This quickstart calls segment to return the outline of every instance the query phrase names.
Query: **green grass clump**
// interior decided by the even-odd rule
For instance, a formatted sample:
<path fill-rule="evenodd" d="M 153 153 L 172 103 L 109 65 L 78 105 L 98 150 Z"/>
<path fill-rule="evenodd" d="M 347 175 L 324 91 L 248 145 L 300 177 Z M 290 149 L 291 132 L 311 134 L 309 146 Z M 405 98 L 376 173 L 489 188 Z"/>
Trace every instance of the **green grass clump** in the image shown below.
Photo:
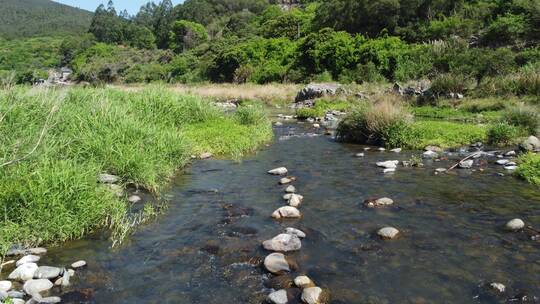
<path fill-rule="evenodd" d="M 101 173 L 120 175 L 123 184 L 132 184 L 157 192 L 177 170 L 187 164 L 191 154 L 201 151 L 238 157 L 253 150 L 272 137 L 271 126 L 259 110 L 242 109 L 235 115 L 224 114 L 207 101 L 197 97 L 177 95 L 161 87 L 153 87 L 142 92 L 130 93 L 109 89 L 63 89 L 55 90 L 19 88 L 0 91 L 0 223 L 0 253 L 13 243 L 34 244 L 66 240 L 79 237 L 98 228 L 118 225 L 125 221 L 126 204 L 106 187 L 97 183 L 96 176 Z"/>
<path fill-rule="evenodd" d="M 326 112 L 334 110 L 339 111 L 345 112 L 350 110 L 355 106 L 352 102 L 340 100 L 340 101 L 317 100 L 312 108 L 305 108 L 299 109 L 295 112 L 299 119 L 315 118 L 319 117 L 323 117 L 326 113 Z"/>
<path fill-rule="evenodd" d="M 485 141 L 487 138 L 487 130 L 486 126 L 471 124 L 441 121 L 418 121 L 413 124 L 412 129 L 414 136 L 412 136 L 413 140 L 409 143 L 409 147 L 415 149 L 423 149 L 425 146 L 432 145 L 438 146 L 444 148 L 456 147 L 470 144 L 479 141 Z"/>
<path fill-rule="evenodd" d="M 531 183 L 536 185 L 540 185 L 540 154 L 528 153 L 519 157 L 518 161 L 519 163 L 518 169 L 516 171 L 516 175 Z"/>
<path fill-rule="evenodd" d="M 431 120 L 438 119 L 450 121 L 467 122 L 471 122 L 480 123 L 497 121 L 501 117 L 501 112 L 495 111 L 483 111 L 479 113 L 467 111 L 459 108 L 441 107 L 422 106 L 412 108 L 413 115 L 418 118 Z"/>
<path fill-rule="evenodd" d="M 526 105 L 522 104 L 510 108 L 505 111 L 502 117 L 502 120 L 514 126 L 519 127 L 526 131 L 530 135 L 538 134 L 540 131 L 540 113 L 536 107 Z"/>
<path fill-rule="evenodd" d="M 517 138 L 520 134 L 520 130 L 516 127 L 509 124 L 505 122 L 500 122 L 491 126 L 488 130 L 488 141 L 490 144 L 501 145 L 508 145 L 516 141 Z"/>

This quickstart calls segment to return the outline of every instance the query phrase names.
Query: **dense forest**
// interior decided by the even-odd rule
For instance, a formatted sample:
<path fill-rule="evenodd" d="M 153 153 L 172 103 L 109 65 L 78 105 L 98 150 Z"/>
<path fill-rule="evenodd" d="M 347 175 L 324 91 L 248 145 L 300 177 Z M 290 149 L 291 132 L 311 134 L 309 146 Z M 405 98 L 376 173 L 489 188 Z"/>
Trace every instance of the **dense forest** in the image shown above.
<path fill-rule="evenodd" d="M 92 82 L 143 82 L 158 81 L 187 83 L 204 81 L 245 83 L 328 81 L 353 82 L 431 80 L 435 90 L 459 92 L 474 86 L 489 94 L 537 94 L 538 87 L 528 85 L 540 69 L 540 0 L 452 0 L 385 0 L 369 1 L 347 0 L 315 1 L 221 0 L 188 0 L 174 7 L 170 0 L 148 3 L 134 16 L 116 10 L 112 1 L 97 8 L 86 35 L 52 38 L 51 44 L 58 56 L 53 64 L 49 50 L 44 51 L 46 59 L 37 58 L 31 63 L 17 64 L 12 50 L 35 48 L 36 40 L 17 40 L 2 44 L 0 51 L 0 74 L 14 69 L 18 71 L 18 82 L 30 81 L 39 67 L 68 66 L 74 68 L 76 80 Z"/>
<path fill-rule="evenodd" d="M 79 34 L 87 31 L 92 19 L 92 13 L 87 11 L 75 8 L 70 6 L 47 0 L 2 0 L 0 3 L 0 37 L 9 38 L 31 37 L 72 34 Z"/>

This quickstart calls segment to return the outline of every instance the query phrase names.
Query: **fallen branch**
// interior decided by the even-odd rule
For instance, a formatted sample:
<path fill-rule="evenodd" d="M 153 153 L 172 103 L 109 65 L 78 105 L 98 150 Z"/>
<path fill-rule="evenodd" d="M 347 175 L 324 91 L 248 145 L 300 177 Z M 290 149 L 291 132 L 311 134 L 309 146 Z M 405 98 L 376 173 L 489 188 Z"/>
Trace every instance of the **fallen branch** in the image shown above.
<path fill-rule="evenodd" d="M 482 151 L 473 153 L 461 160 L 457 163 L 448 169 L 447 172 L 448 172 L 456 168 L 457 166 L 464 161 L 465 161 L 477 155 L 483 153 L 481 152 Z"/>

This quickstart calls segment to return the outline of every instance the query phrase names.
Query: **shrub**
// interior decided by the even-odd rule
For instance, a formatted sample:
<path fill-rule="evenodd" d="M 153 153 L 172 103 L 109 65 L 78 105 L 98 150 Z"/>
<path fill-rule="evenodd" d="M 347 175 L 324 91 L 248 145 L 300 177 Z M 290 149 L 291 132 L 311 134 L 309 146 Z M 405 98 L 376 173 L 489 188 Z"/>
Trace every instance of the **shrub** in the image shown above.
<path fill-rule="evenodd" d="M 502 120 L 507 123 L 514 126 L 522 128 L 529 134 L 536 134 L 540 129 L 540 115 L 537 109 L 531 106 L 521 104 L 521 105 L 510 107 L 512 108 L 507 109 L 503 115 Z"/>
<path fill-rule="evenodd" d="M 412 120 L 410 115 L 405 108 L 400 105 L 384 99 L 383 101 L 372 105 L 365 106 L 356 110 L 345 117 L 338 126 L 337 133 L 337 138 L 342 141 L 383 145 L 391 147 L 399 147 L 406 146 L 410 140 L 412 134 L 410 130 Z"/>
<path fill-rule="evenodd" d="M 488 139 L 489 144 L 501 145 L 506 145 L 510 144 L 514 141 L 519 134 L 518 128 L 509 124 L 504 122 L 501 122 L 494 125 L 489 128 L 487 133 Z"/>
<path fill-rule="evenodd" d="M 461 111 L 462 110 L 473 113 L 478 113 L 492 111 L 497 111 L 504 110 L 506 107 L 514 104 L 514 101 L 510 100 L 503 99 L 497 98 L 485 98 L 483 99 L 476 99 L 466 100 L 461 103 L 458 107 Z"/>
<path fill-rule="evenodd" d="M 540 185 L 540 154 L 527 153 L 519 157 L 518 161 L 519 163 L 518 169 L 516 171 L 517 176 L 521 177 L 530 183 L 537 185 Z"/>
<path fill-rule="evenodd" d="M 462 74 L 441 74 L 435 78 L 432 82 L 431 89 L 434 94 L 438 95 L 442 95 L 450 93 L 465 93 L 472 85 L 471 79 Z"/>

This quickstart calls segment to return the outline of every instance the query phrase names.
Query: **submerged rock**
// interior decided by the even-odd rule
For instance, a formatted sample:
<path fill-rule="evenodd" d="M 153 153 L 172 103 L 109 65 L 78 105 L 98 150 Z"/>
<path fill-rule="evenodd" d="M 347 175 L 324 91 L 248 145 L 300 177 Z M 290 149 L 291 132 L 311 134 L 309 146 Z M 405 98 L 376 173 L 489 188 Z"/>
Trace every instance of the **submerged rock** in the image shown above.
<path fill-rule="evenodd" d="M 286 274 L 282 274 L 284 275 L 273 276 L 264 282 L 264 286 L 275 290 L 286 289 L 293 287 L 294 287 L 294 283 L 292 278 L 288 275 Z"/>
<path fill-rule="evenodd" d="M 285 234 L 280 234 L 273 238 L 269 240 L 263 241 L 263 246 L 266 250 L 283 252 L 296 251 L 301 249 L 301 241 L 299 237 L 293 234 L 283 233 Z"/>
<path fill-rule="evenodd" d="M 264 259 L 264 265 L 267 270 L 272 273 L 276 274 L 280 274 L 285 272 L 289 272 L 297 268 L 296 267 L 293 261 L 287 259 L 283 253 L 273 253 L 269 255 Z"/>
<path fill-rule="evenodd" d="M 516 218 L 517 219 L 513 219 L 506 223 L 505 228 L 510 231 L 517 231 L 523 229 L 525 226 L 525 224 L 523 220 Z"/>
<path fill-rule="evenodd" d="M 82 260 L 78 260 L 80 261 L 77 261 L 71 264 L 71 267 L 74 269 L 85 267 L 87 265 L 86 261 Z"/>
<path fill-rule="evenodd" d="M 423 159 L 424 158 L 436 158 L 440 155 L 438 153 L 430 150 L 426 151 L 422 154 Z"/>
<path fill-rule="evenodd" d="M 129 196 L 128 200 L 129 202 L 134 204 L 139 202 L 143 199 L 139 196 L 137 195 L 132 195 L 130 196 Z"/>
<path fill-rule="evenodd" d="M 306 236 L 306 234 L 302 231 L 298 229 L 290 227 L 289 227 L 285 229 L 285 233 L 293 235 L 295 235 L 300 238 L 305 238 Z"/>
<path fill-rule="evenodd" d="M 12 272 L 10 274 L 7 278 L 11 280 L 15 280 L 26 281 L 32 279 L 34 275 L 38 268 L 38 265 L 34 263 L 26 263 L 19 266 Z"/>
<path fill-rule="evenodd" d="M 301 298 L 303 302 L 304 302 L 308 304 L 325 304 L 330 303 L 330 299 L 329 292 L 319 287 L 309 287 L 304 289 L 303 289 Z"/>
<path fill-rule="evenodd" d="M 287 291 L 283 289 L 276 291 L 268 295 L 268 300 L 270 303 L 279 304 L 287 304 L 288 302 Z"/>
<path fill-rule="evenodd" d="M 371 208 L 382 207 L 388 206 L 393 204 L 394 202 L 392 199 L 385 197 L 377 199 L 368 199 L 364 201 L 364 205 L 367 207 Z"/>
<path fill-rule="evenodd" d="M 393 173 L 397 170 L 394 168 L 387 168 L 383 170 L 383 173 Z"/>
<path fill-rule="evenodd" d="M 392 160 L 390 161 L 378 162 L 375 164 L 379 167 L 385 168 L 388 169 L 395 169 L 399 163 L 400 162 L 396 160 Z"/>
<path fill-rule="evenodd" d="M 278 167 L 280 168 L 271 169 L 273 170 L 268 171 L 269 174 L 276 175 L 284 175 L 288 173 L 288 172 L 287 168 L 283 167 Z"/>
<path fill-rule="evenodd" d="M 500 159 L 495 162 L 499 165 L 505 165 L 510 162 L 508 159 Z"/>
<path fill-rule="evenodd" d="M 383 239 L 385 239 L 389 240 L 397 238 L 400 232 L 399 231 L 399 230 L 393 227 L 385 227 L 381 229 L 376 233 Z"/>
<path fill-rule="evenodd" d="M 504 293 L 506 289 L 506 286 L 501 283 L 494 282 L 489 285 L 491 289 L 500 293 Z"/>
<path fill-rule="evenodd" d="M 297 208 L 290 206 L 284 206 L 279 208 L 273 212 L 272 217 L 276 219 L 287 218 L 298 218 L 302 217 L 300 212 Z"/>

